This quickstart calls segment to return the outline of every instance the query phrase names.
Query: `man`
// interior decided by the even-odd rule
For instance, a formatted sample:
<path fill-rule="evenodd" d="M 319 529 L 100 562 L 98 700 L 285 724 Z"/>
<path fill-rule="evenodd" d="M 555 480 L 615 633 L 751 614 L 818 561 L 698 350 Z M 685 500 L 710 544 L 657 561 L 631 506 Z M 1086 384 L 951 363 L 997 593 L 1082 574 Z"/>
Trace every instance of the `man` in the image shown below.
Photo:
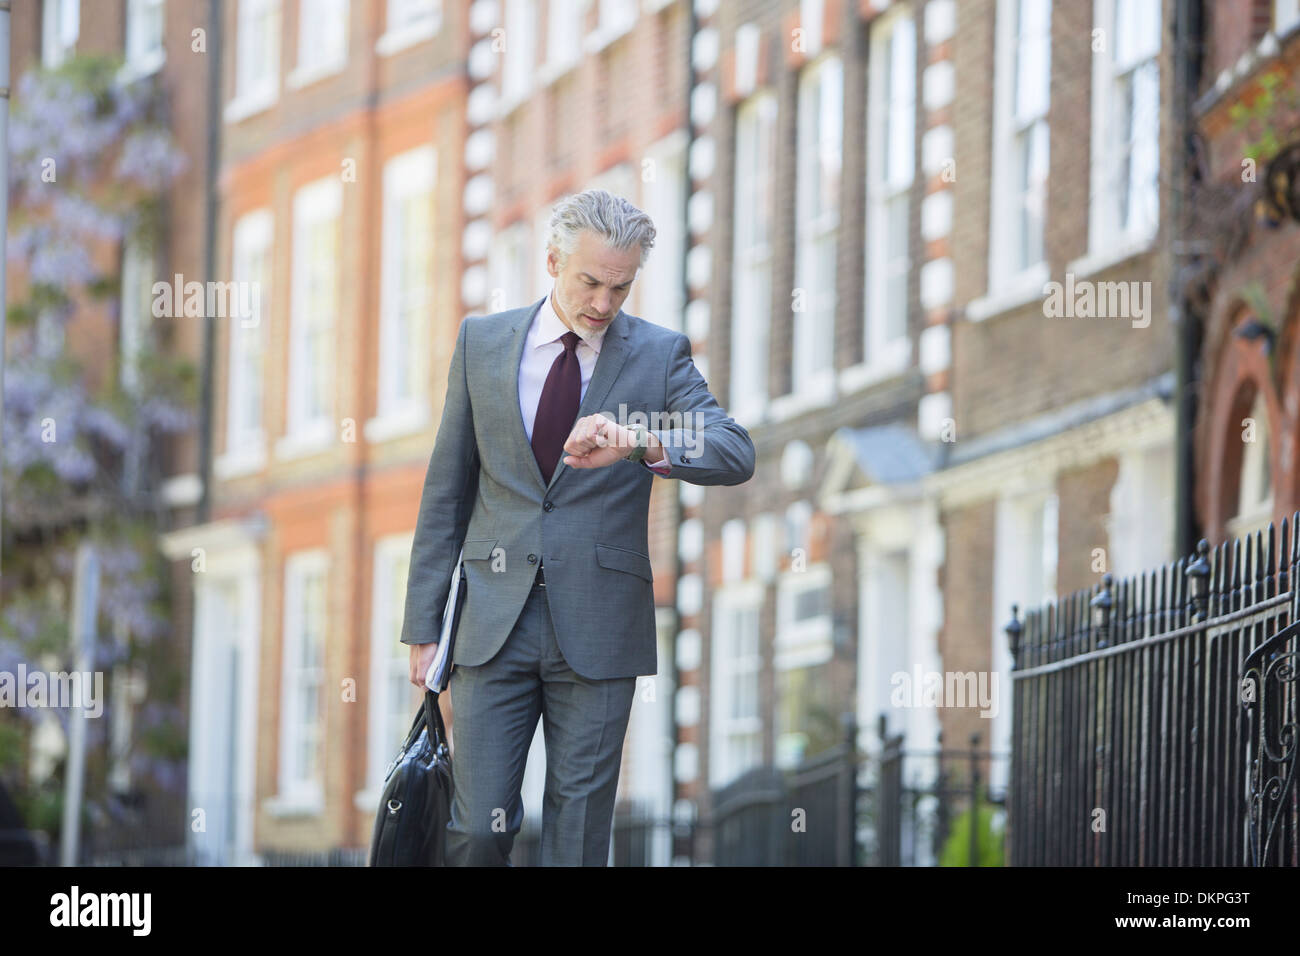
<path fill-rule="evenodd" d="M 546 264 L 555 285 L 548 296 L 529 306 L 462 321 L 450 367 L 444 409 L 422 494 L 411 558 L 401 642 L 410 644 L 410 680 L 421 687 L 433 654 L 456 557 L 462 550 L 467 589 L 447 692 L 455 715 L 454 796 L 446 850 L 447 865 L 509 865 L 509 853 L 524 818 L 520 792 L 528 748 L 541 715 L 547 754 L 541 854 L 542 865 L 606 865 L 621 753 L 637 677 L 657 673 L 653 580 L 648 551 L 648 506 L 654 473 L 702 485 L 737 485 L 752 477 L 756 455 L 748 433 L 721 410 L 693 363 L 688 337 L 620 310 L 655 238 L 648 215 L 601 189 L 561 199 L 551 214 Z"/>

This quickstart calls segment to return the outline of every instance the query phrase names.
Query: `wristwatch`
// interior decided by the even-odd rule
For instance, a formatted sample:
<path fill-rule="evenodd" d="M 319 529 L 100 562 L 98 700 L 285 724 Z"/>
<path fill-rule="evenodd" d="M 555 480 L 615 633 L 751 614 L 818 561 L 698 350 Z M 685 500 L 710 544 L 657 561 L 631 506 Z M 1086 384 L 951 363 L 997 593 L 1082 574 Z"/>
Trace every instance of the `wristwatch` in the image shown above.
<path fill-rule="evenodd" d="M 626 456 L 627 460 L 633 462 L 640 462 L 645 456 L 648 450 L 648 430 L 642 425 L 636 424 L 628 427 L 636 434 L 636 440 L 632 450 L 628 456 Z"/>

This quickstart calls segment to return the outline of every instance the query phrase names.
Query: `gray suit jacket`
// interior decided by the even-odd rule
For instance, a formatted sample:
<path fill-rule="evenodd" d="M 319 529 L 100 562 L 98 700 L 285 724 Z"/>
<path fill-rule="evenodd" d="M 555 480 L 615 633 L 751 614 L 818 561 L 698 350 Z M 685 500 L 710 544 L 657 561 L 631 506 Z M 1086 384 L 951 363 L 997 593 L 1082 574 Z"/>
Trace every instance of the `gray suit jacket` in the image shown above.
<path fill-rule="evenodd" d="M 657 673 L 655 613 L 647 535 L 649 497 L 656 476 L 642 464 L 620 460 L 605 468 L 573 469 L 560 461 L 546 486 L 526 435 L 519 404 L 518 374 L 527 332 L 536 311 L 549 303 L 546 296 L 531 305 L 486 316 L 470 316 L 461 323 L 450 367 L 444 409 L 425 480 L 412 549 L 401 641 L 409 645 L 437 641 L 452 571 L 462 547 L 467 591 L 453 656 L 454 664 L 472 666 L 488 662 L 505 642 L 529 594 L 540 560 L 544 560 L 548 601 L 558 643 L 569 665 L 582 677 L 604 679 Z M 620 311 L 608 328 L 577 417 L 603 412 L 628 425 L 619 412 L 668 415 L 648 422 L 672 462 L 671 477 L 700 485 L 736 485 L 749 480 L 755 468 L 755 450 L 747 431 L 722 411 L 693 362 L 688 337 Z"/>

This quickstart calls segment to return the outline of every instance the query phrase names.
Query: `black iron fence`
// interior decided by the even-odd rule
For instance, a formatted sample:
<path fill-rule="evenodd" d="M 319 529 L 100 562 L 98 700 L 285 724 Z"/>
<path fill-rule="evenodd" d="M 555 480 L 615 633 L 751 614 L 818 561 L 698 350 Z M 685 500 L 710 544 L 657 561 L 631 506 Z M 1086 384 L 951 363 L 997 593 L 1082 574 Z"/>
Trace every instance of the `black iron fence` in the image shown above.
<path fill-rule="evenodd" d="M 1296 669 L 1300 590 L 1296 585 L 1300 561 L 1300 511 L 1280 525 L 1212 548 L 1202 539 L 1196 555 L 1117 583 L 1107 574 L 1099 584 L 1027 613 L 1021 623 L 1015 607 L 1007 631 L 1015 664 L 1012 788 L 1008 798 L 1011 865 L 1298 865 Z"/>

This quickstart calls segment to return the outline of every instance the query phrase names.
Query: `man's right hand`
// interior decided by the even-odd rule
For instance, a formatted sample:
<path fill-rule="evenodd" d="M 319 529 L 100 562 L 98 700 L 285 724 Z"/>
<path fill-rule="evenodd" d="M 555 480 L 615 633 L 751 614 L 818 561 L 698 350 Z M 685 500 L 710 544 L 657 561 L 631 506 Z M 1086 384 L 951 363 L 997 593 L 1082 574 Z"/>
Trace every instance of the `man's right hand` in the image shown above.
<path fill-rule="evenodd" d="M 426 678 L 435 656 L 438 646 L 437 641 L 425 644 L 414 644 L 410 646 L 409 659 L 409 682 L 423 690 L 426 686 Z"/>

